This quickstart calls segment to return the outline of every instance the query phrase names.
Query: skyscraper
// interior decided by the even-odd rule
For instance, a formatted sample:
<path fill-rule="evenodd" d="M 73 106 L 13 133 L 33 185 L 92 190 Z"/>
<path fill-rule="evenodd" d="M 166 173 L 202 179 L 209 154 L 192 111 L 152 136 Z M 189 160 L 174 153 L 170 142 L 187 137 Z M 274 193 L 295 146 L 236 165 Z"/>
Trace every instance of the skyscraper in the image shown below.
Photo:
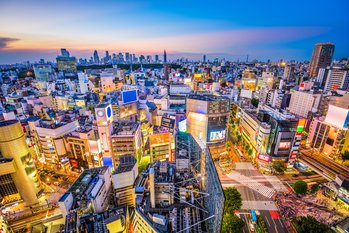
<path fill-rule="evenodd" d="M 69 51 L 64 48 L 61 48 L 61 56 L 66 57 L 70 57 L 70 55 Z"/>
<path fill-rule="evenodd" d="M 100 59 L 99 61 L 98 51 L 97 53 L 96 49 L 93 54 L 94 62 L 95 64 L 99 64 Z"/>
<path fill-rule="evenodd" d="M 126 52 L 125 55 L 125 59 L 127 63 L 130 62 L 130 53 Z M 132 54 L 131 55 L 132 57 Z"/>
<path fill-rule="evenodd" d="M 327 43 L 319 43 L 315 45 L 313 51 L 311 60 L 309 65 L 308 72 L 309 77 L 316 77 L 320 68 L 325 68 L 331 64 L 332 59 L 335 47 L 333 43 L 329 42 L 325 42 Z"/>
<path fill-rule="evenodd" d="M 205 64 L 206 60 L 206 55 L 203 55 L 203 61 Z"/>
<path fill-rule="evenodd" d="M 164 61 L 162 62 L 167 63 L 167 57 L 166 50 L 164 50 Z"/>
<path fill-rule="evenodd" d="M 111 58 L 110 53 L 109 55 L 109 51 L 106 51 L 105 60 L 104 58 L 104 63 L 106 63 L 110 62 Z"/>
<path fill-rule="evenodd" d="M 4 184 L 3 182 L 5 177 L 8 182 L 12 177 L 12 182 L 14 183 L 17 190 L 21 197 L 26 203 L 28 205 L 32 205 L 38 203 L 37 195 L 41 188 L 36 168 L 30 154 L 25 140 L 25 136 L 21 124 L 16 120 L 10 120 L 6 121 L 0 122 L 0 152 L 2 157 L 8 161 L 6 166 L 6 170 L 5 168 L 1 169 L 0 174 L 0 185 L 3 189 Z"/>

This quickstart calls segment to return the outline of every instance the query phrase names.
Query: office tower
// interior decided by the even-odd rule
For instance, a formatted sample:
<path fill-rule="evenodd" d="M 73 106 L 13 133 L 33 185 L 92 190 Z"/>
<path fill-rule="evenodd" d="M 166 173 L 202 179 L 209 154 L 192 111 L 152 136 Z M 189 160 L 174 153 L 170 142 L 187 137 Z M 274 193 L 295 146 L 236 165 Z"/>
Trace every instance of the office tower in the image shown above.
<path fill-rule="evenodd" d="M 151 55 L 147 55 L 147 58 L 146 59 L 148 63 L 151 63 L 152 59 Z"/>
<path fill-rule="evenodd" d="M 122 53 L 119 53 L 118 55 L 118 59 L 119 63 L 123 63 L 124 61 L 124 57 Z"/>
<path fill-rule="evenodd" d="M 145 56 L 144 55 L 140 55 L 139 59 L 140 63 L 144 63 L 145 59 Z"/>
<path fill-rule="evenodd" d="M 108 51 L 106 51 L 105 60 L 104 58 L 104 63 L 106 63 L 110 62 L 111 58 Z"/>
<path fill-rule="evenodd" d="M 100 60 L 99 59 L 98 52 L 95 50 L 93 54 L 94 63 L 97 64 L 99 64 Z"/>
<path fill-rule="evenodd" d="M 295 66 L 291 64 L 286 66 L 285 66 L 283 75 L 283 79 L 284 79 L 288 81 L 290 81 L 294 80 L 295 76 L 294 78 L 295 72 L 294 74 L 295 70 Z"/>
<path fill-rule="evenodd" d="M 203 55 L 203 61 L 205 64 L 206 60 L 206 55 Z"/>
<path fill-rule="evenodd" d="M 294 91 L 291 93 L 291 97 L 288 109 L 289 112 L 298 116 L 300 116 L 306 118 L 308 117 L 310 113 L 317 113 L 321 98 L 321 94 L 320 93 L 316 93 L 305 91 Z"/>
<path fill-rule="evenodd" d="M 20 122 L 16 120 L 6 121 L 0 122 L 0 150 L 1 156 L 7 160 L 8 164 L 0 170 L 0 180 L 1 192 L 5 191 L 4 188 L 4 183 L 5 177 L 7 181 L 12 180 L 22 199 L 30 206 L 38 203 L 37 195 L 41 188 L 37 172 L 32 158 L 29 152 L 28 146 L 27 146 L 24 133 Z"/>
<path fill-rule="evenodd" d="M 59 56 L 55 59 L 57 60 L 57 65 L 58 71 L 73 72 L 74 74 L 77 70 L 77 65 L 76 58 L 74 57 L 67 57 Z"/>
<path fill-rule="evenodd" d="M 163 63 L 167 63 L 167 57 L 166 50 L 164 50 L 164 58 Z"/>
<path fill-rule="evenodd" d="M 120 157 L 124 155 L 131 155 L 136 157 L 137 153 L 141 148 L 142 139 L 141 130 L 141 126 L 139 122 L 125 121 L 118 121 L 114 126 L 113 131 L 111 137 L 111 147 L 114 167 L 116 168 L 120 162 Z"/>
<path fill-rule="evenodd" d="M 308 72 L 309 77 L 317 77 L 320 68 L 326 68 L 326 67 L 331 65 L 331 63 L 335 47 L 333 43 L 329 42 L 325 43 L 319 43 L 314 46 L 312 57 L 309 65 Z"/>
<path fill-rule="evenodd" d="M 156 54 L 155 57 L 155 62 L 157 63 L 159 60 L 159 55 Z"/>
<path fill-rule="evenodd" d="M 69 50 L 68 52 L 65 48 L 61 48 L 61 56 L 64 57 L 70 57 L 70 55 Z"/>
<path fill-rule="evenodd" d="M 67 158 L 67 153 L 65 144 L 64 139 L 65 135 L 69 134 L 75 130 L 79 127 L 78 121 L 74 120 L 65 122 L 41 121 L 34 118 L 29 123 L 29 127 L 34 136 L 37 140 L 40 152 L 45 161 L 47 165 L 53 168 L 64 167 L 64 164 L 62 163 L 62 159 Z"/>
<path fill-rule="evenodd" d="M 259 108 L 257 113 L 248 109 L 241 109 L 240 114 L 239 131 L 242 135 L 242 139 L 247 143 L 251 145 L 252 157 L 255 157 L 261 170 L 268 172 L 273 171 L 271 166 L 273 161 L 283 161 L 291 164 L 295 161 L 298 151 L 299 144 L 306 121 L 305 119 L 299 119 L 292 115 L 281 113 L 275 110 L 275 108 L 264 105 Z"/>
<path fill-rule="evenodd" d="M 127 205 L 130 207 L 135 207 L 135 185 L 138 175 L 138 167 L 136 158 L 132 155 L 124 155 L 120 157 L 120 163 L 114 172 L 112 176 L 115 199 L 118 206 L 123 205 Z"/>
<path fill-rule="evenodd" d="M 335 66 L 333 67 L 329 67 L 325 69 L 321 69 L 319 70 L 319 74 L 317 79 L 318 83 L 319 81 L 320 87 L 323 87 L 325 92 L 333 91 L 339 88 L 346 90 L 349 88 L 349 73 L 347 68 L 337 67 L 339 66 Z"/>
<path fill-rule="evenodd" d="M 227 122 L 229 114 L 230 108 L 230 102 L 228 98 L 215 96 L 211 95 L 189 95 L 187 98 L 187 109 L 188 131 L 191 134 L 195 137 L 199 138 L 202 142 L 206 144 L 221 143 L 226 141 L 226 132 Z"/>
<path fill-rule="evenodd" d="M 125 54 L 125 58 L 126 62 L 130 62 L 131 60 L 130 59 L 130 55 L 127 51 Z M 132 57 L 132 54 L 131 55 Z"/>
<path fill-rule="evenodd" d="M 46 64 L 35 64 L 33 67 L 36 80 L 42 82 L 46 82 L 50 81 L 53 77 L 53 70 L 51 66 L 52 65 Z"/>

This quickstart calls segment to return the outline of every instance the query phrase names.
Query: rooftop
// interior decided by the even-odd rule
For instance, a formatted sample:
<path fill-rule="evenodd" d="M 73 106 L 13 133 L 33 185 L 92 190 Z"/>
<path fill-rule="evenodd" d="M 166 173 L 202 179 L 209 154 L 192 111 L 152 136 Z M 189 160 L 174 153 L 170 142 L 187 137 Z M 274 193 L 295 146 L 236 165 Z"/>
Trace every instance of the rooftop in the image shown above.
<path fill-rule="evenodd" d="M 220 96 L 210 95 L 190 95 L 189 94 L 188 99 L 193 99 L 205 101 L 216 101 L 229 100 L 228 98 Z"/>

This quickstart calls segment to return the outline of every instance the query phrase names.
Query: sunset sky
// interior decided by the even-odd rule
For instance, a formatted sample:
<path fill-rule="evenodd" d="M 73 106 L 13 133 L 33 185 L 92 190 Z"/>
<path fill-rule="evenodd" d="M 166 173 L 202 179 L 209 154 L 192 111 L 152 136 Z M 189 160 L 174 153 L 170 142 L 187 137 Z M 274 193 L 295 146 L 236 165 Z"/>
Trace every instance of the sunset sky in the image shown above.
<path fill-rule="evenodd" d="M 217 57 L 225 57 L 230 60 L 243 59 L 249 54 L 250 59 L 285 59 L 306 60 L 310 59 L 313 46 L 318 42 L 332 41 L 335 45 L 335 58 L 349 57 L 349 21 L 348 14 L 349 0 L 327 1 L 321 0 L 313 1 L 208 1 L 173 0 L 169 1 L 88 1 L 62 0 L 56 1 L 22 0 L 0 0 L 0 63 L 11 63 L 29 60 L 34 61 L 43 58 L 50 60 L 54 60 L 60 48 L 67 48 L 71 54 L 77 57 L 90 57 L 94 49 L 98 50 L 100 57 L 104 56 L 106 49 L 111 53 L 126 52 L 141 54 L 162 54 L 165 47 L 171 60 L 182 56 L 195 59 L 201 59 L 204 53 L 210 59 Z"/>

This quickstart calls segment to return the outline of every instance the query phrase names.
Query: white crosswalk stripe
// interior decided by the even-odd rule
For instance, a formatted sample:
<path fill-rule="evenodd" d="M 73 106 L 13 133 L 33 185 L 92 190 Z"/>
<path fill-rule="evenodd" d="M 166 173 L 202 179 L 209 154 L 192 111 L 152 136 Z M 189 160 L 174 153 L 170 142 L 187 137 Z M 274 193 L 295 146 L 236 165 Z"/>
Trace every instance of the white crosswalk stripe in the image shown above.
<path fill-rule="evenodd" d="M 237 182 L 241 183 L 241 184 L 246 186 L 253 190 L 257 191 L 258 192 L 264 196 L 268 198 L 270 198 L 275 194 L 275 190 L 264 185 L 258 182 L 256 182 L 256 180 L 250 178 L 235 171 L 232 171 L 231 173 L 227 175 L 229 177 Z"/>

